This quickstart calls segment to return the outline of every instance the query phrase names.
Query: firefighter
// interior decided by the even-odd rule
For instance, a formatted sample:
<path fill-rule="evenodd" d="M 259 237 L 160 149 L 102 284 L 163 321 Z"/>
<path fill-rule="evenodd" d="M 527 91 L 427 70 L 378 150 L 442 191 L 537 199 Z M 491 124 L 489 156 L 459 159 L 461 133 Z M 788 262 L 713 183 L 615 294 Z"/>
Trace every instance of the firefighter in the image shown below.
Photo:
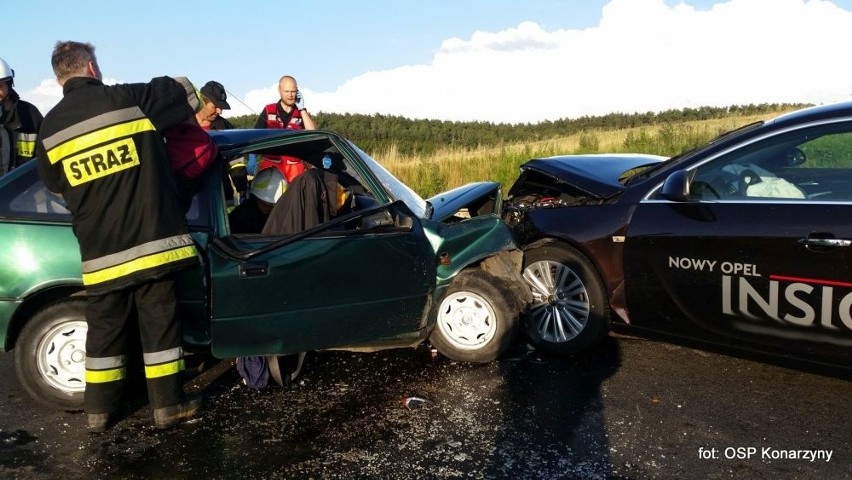
<path fill-rule="evenodd" d="M 17 92 L 13 89 L 14 81 L 14 72 L 4 60 L 0 58 L 0 153 L 0 176 L 34 157 L 37 132 L 43 119 L 42 115 L 35 106 L 21 99 Z"/>
<path fill-rule="evenodd" d="M 56 43 L 51 60 L 57 81 L 63 88 L 63 99 L 46 115 L 37 140 L 38 172 L 47 188 L 62 195 L 72 215 L 72 226 L 80 247 L 83 283 L 87 292 L 86 387 L 84 404 L 89 431 L 102 433 L 119 418 L 128 363 L 128 322 L 138 321 L 147 387 L 155 427 L 168 428 L 196 414 L 201 405 L 201 398 L 188 398 L 183 389 L 184 364 L 175 290 L 175 273 L 197 263 L 197 252 L 180 209 L 175 184 L 161 131 L 190 118 L 201 105 L 194 86 L 185 79 L 158 77 L 146 83 L 104 86 L 93 44 L 69 41 Z"/>
<path fill-rule="evenodd" d="M 291 76 L 282 76 L 278 87 L 280 99 L 277 103 L 266 105 L 255 124 L 255 128 L 273 128 L 303 130 L 316 130 L 316 125 L 309 113 L 304 107 L 304 98 L 299 90 L 295 78 Z M 296 157 L 264 155 L 258 168 L 276 167 L 283 173 L 287 182 L 292 182 L 294 178 L 305 170 L 306 166 L 302 160 Z"/>
<path fill-rule="evenodd" d="M 231 234 L 260 233 L 264 226 L 274 206 L 287 187 L 287 183 L 280 171 L 276 168 L 267 168 L 259 171 L 252 179 L 249 198 L 228 214 L 230 229 Z"/>

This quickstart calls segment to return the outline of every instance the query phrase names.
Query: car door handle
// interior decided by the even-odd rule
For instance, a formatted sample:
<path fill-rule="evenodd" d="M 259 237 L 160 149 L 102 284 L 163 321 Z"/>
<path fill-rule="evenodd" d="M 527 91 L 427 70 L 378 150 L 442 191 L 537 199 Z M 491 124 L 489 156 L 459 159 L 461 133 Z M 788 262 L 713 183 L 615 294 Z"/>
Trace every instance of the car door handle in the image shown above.
<path fill-rule="evenodd" d="M 825 238 L 807 238 L 803 239 L 799 239 L 799 243 L 807 246 L 824 247 L 847 247 L 852 246 L 852 240 L 847 239 Z"/>
<path fill-rule="evenodd" d="M 269 271 L 267 262 L 258 263 L 252 262 L 248 262 L 246 263 L 241 263 L 239 266 L 239 272 L 240 278 L 251 277 L 267 276 Z"/>

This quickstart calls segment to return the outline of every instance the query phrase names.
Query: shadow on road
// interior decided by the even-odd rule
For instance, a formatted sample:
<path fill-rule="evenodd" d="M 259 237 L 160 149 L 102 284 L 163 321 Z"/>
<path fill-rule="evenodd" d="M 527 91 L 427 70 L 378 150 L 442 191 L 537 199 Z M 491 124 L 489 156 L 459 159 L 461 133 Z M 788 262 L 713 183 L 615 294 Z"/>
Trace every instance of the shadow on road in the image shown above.
<path fill-rule="evenodd" d="M 301 379 L 290 388 L 271 387 L 257 392 L 244 386 L 231 361 L 223 361 L 188 384 L 190 390 L 204 389 L 210 401 L 198 419 L 165 432 L 152 428 L 149 407 L 140 408 L 103 435 L 89 435 L 82 431 L 82 415 L 57 413 L 55 417 L 66 426 L 51 435 L 42 432 L 39 448 L 50 450 L 50 456 L 25 460 L 20 456 L 33 450 L 34 444 L 8 446 L 7 461 L 15 458 L 13 471 L 18 476 L 27 469 L 66 478 L 594 478 L 610 477 L 609 447 L 604 420 L 601 384 L 620 367 L 621 356 L 617 342 L 609 340 L 587 355 L 567 359 L 519 350 L 488 364 L 457 363 L 432 354 L 428 347 L 372 353 L 323 352 L 309 354 Z M 424 400 L 406 405 L 404 400 L 413 396 Z"/>
<path fill-rule="evenodd" d="M 551 356 L 533 352 L 516 359 L 508 358 L 499 363 L 504 385 L 498 396 L 505 405 L 497 447 L 490 466 L 483 472 L 486 478 L 529 478 L 531 474 L 539 478 L 611 478 L 609 447 L 601 389 L 603 381 L 615 373 L 621 365 L 621 354 L 618 343 L 614 339 L 606 338 L 597 348 L 583 355 L 568 357 Z"/>

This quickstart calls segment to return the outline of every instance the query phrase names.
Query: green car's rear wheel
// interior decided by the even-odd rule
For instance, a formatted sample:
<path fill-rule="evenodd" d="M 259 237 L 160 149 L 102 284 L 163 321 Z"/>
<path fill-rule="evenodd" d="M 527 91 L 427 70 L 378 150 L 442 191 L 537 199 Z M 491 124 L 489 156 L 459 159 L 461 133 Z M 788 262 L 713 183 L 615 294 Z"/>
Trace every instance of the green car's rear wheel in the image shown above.
<path fill-rule="evenodd" d="M 72 300 L 49 306 L 37 313 L 22 330 L 15 347 L 15 363 L 17 376 L 21 385 L 32 397 L 49 407 L 69 410 L 82 409 L 85 386 L 85 346 L 87 327 L 85 316 L 86 300 Z"/>

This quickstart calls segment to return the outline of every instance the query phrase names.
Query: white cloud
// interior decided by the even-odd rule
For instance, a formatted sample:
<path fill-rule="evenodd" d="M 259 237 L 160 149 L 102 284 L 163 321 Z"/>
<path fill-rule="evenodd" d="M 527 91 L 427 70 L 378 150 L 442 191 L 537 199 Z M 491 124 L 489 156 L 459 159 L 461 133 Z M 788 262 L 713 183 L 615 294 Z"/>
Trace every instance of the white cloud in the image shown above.
<path fill-rule="evenodd" d="M 49 110 L 62 98 L 63 93 L 63 89 L 54 78 L 42 80 L 34 89 L 23 92 L 18 92 L 23 99 L 35 105 L 43 115 Z M 108 85 L 119 83 L 116 79 L 110 78 L 104 78 L 104 83 Z"/>
<path fill-rule="evenodd" d="M 407 117 L 520 123 L 619 112 L 640 112 L 709 105 L 804 102 L 821 103 L 847 99 L 852 91 L 852 65 L 842 54 L 852 42 L 852 14 L 825 0 L 731 0 L 700 11 L 684 3 L 668 7 L 665 0 L 613 0 L 604 7 L 598 26 L 581 30 L 545 30 L 536 23 L 524 22 L 500 32 L 476 32 L 468 39 L 451 38 L 444 41 L 428 64 L 408 65 L 389 70 L 367 72 L 350 79 L 332 91 L 320 92 L 303 89 L 308 108 L 314 111 L 393 114 Z M 255 113 L 277 98 L 277 84 L 246 92 L 243 99 Z M 43 83 L 34 91 L 21 95 L 27 100 L 58 92 Z M 252 112 L 233 100 L 229 117 Z"/>
<path fill-rule="evenodd" d="M 62 96 L 62 87 L 57 83 L 55 79 L 46 79 L 41 81 L 35 89 L 19 93 L 23 99 L 33 104 L 44 114 L 57 103 Z"/>
<path fill-rule="evenodd" d="M 334 91 L 312 94 L 312 107 L 323 111 L 396 114 L 409 117 L 518 123 L 618 112 L 640 112 L 709 105 L 723 106 L 732 104 L 805 102 L 820 103 L 846 99 L 852 91 L 852 65 L 841 56 L 845 46 L 852 44 L 852 14 L 825 0 L 732 0 L 701 11 L 683 3 L 670 7 L 662 0 L 613 0 L 604 8 L 599 26 L 582 30 L 545 30 L 530 21 L 500 32 L 475 32 L 468 40 L 446 39 L 429 64 L 398 67 L 392 70 L 365 73 L 347 81 Z"/>

